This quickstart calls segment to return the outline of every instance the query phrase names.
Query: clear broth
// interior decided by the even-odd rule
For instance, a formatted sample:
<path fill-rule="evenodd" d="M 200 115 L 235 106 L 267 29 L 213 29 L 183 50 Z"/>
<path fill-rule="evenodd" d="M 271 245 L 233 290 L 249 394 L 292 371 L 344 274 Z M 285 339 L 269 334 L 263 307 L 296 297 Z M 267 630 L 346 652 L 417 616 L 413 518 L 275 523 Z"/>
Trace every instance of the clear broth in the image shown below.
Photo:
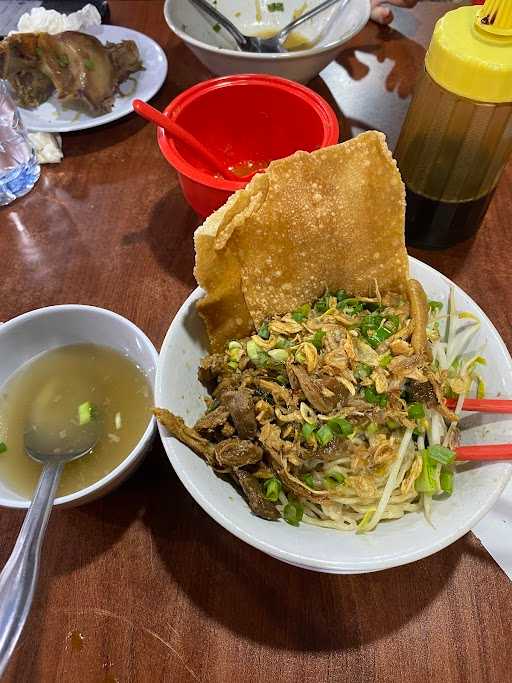
<path fill-rule="evenodd" d="M 17 372 L 2 388 L 0 398 L 0 440 L 6 444 L 7 450 L 0 454 L 0 477 L 7 487 L 22 496 L 31 497 L 41 472 L 41 466 L 25 454 L 23 443 L 23 432 L 36 413 L 38 422 L 47 419 L 48 424 L 59 425 L 63 435 L 67 424 L 76 430 L 78 421 L 78 406 L 88 401 L 94 406 L 94 419 L 100 421 L 100 436 L 92 452 L 78 460 L 65 465 L 57 496 L 63 496 L 78 491 L 98 481 L 122 462 L 139 441 L 151 418 L 152 398 L 149 382 L 139 367 L 129 358 L 110 348 L 91 344 L 77 344 L 54 349 L 36 358 Z"/>

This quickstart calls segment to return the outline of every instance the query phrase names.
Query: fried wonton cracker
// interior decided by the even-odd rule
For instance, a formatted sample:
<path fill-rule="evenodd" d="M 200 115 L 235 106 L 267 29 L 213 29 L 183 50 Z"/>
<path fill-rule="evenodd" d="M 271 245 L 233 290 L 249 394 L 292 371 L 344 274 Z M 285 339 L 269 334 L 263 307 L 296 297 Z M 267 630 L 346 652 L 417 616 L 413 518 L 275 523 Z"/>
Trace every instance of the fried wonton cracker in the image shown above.
<path fill-rule="evenodd" d="M 266 173 L 255 176 L 245 189 L 236 193 L 195 232 L 196 278 L 207 294 L 197 307 L 206 322 L 213 349 L 221 348 L 227 340 L 246 336 L 268 316 L 289 311 L 322 295 L 326 289 L 334 291 L 342 288 L 356 295 L 367 295 L 374 291 L 376 281 L 381 291 L 407 292 L 408 264 L 404 238 L 405 192 L 396 164 L 381 133 L 370 131 L 344 143 L 310 153 L 298 152 L 291 156 L 271 163 Z"/>

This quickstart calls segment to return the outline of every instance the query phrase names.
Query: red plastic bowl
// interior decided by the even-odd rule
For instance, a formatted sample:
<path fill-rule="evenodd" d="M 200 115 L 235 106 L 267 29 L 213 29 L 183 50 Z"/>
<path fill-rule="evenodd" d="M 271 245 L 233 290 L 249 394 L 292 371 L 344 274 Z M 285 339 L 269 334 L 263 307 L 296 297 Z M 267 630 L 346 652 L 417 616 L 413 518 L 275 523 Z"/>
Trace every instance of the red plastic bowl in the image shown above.
<path fill-rule="evenodd" d="M 336 115 L 324 99 L 308 88 L 295 82 L 269 75 L 245 74 L 212 79 L 198 84 L 180 94 L 165 108 L 165 114 L 193 134 L 229 165 L 247 161 L 269 161 L 287 156 L 298 150 L 311 151 L 338 143 L 339 129 Z M 159 126 L 157 133 L 159 147 L 166 160 L 175 168 L 186 200 L 201 217 L 206 217 L 222 205 L 233 192 L 244 187 L 246 183 L 217 178 L 186 145 L 176 141 Z"/>

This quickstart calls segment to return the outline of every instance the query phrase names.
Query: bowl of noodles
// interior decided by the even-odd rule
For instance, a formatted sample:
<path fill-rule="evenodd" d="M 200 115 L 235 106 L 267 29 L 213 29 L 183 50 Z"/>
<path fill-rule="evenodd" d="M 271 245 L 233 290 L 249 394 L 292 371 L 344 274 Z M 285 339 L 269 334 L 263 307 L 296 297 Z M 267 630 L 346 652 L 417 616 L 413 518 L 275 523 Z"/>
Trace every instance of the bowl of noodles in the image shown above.
<path fill-rule="evenodd" d="M 496 329 L 471 298 L 436 270 L 406 255 L 403 239 L 404 188 L 382 135 L 370 131 L 349 142 L 309 154 L 300 153 L 274 163 L 207 220 L 196 233 L 196 277 L 201 287 L 192 293 L 173 320 L 162 347 L 156 381 L 156 413 L 164 446 L 178 477 L 203 509 L 234 535 L 274 557 L 300 567 L 334 573 L 370 572 L 411 562 L 436 552 L 466 533 L 489 510 L 510 478 L 511 466 L 505 462 L 471 466 L 457 460 L 458 444 L 503 442 L 510 430 L 509 420 L 486 421 L 460 412 L 464 396 L 512 394 L 512 361 Z"/>

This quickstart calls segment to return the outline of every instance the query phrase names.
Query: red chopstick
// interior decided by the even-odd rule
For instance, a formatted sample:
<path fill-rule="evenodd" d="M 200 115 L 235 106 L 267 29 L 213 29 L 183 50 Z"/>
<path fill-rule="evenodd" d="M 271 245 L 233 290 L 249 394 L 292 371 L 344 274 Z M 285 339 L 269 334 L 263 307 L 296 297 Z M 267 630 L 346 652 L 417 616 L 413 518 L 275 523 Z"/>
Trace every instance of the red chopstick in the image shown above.
<path fill-rule="evenodd" d="M 512 413 L 512 400 L 508 399 L 465 399 L 463 403 L 462 409 L 466 411 L 470 411 L 486 413 Z M 446 399 L 446 406 L 451 409 L 456 408 L 457 400 L 453 399 Z"/>
<path fill-rule="evenodd" d="M 486 445 L 476 445 L 460 446 L 455 449 L 456 453 L 456 459 L 462 461 L 487 461 L 512 460 L 512 444 L 490 444 Z M 462 410 L 486 413 L 512 413 L 512 400 L 508 399 L 465 399 L 462 406 Z M 453 399 L 446 399 L 446 406 L 451 409 L 456 408 L 457 400 Z"/>
<path fill-rule="evenodd" d="M 487 445 L 476 445 L 460 446 L 455 448 L 456 456 L 456 460 L 467 461 L 508 460 L 512 460 L 512 444 L 491 444 Z"/>

